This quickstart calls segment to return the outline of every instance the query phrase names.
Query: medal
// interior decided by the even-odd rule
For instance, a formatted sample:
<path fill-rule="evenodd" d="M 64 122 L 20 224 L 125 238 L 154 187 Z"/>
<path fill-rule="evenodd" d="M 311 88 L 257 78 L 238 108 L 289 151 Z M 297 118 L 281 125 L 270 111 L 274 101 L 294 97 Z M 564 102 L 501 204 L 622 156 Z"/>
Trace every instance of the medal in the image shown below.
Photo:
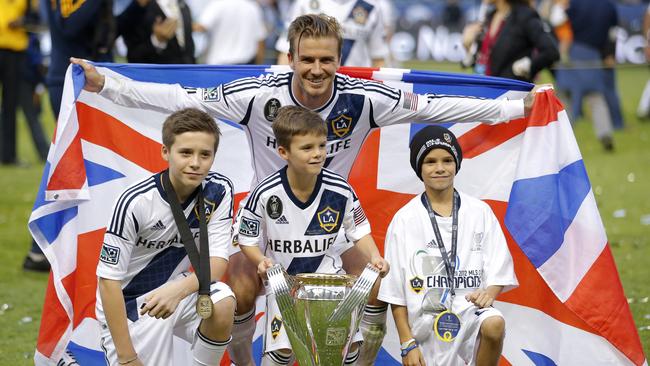
<path fill-rule="evenodd" d="M 438 315 L 435 319 L 433 329 L 435 334 L 438 339 L 444 342 L 451 342 L 455 339 L 458 334 L 461 327 L 461 323 L 459 317 L 454 313 L 448 310 L 446 310 Z"/>
<path fill-rule="evenodd" d="M 209 318 L 212 314 L 213 303 L 209 295 L 202 294 L 198 296 L 196 307 L 197 314 L 203 319 Z"/>

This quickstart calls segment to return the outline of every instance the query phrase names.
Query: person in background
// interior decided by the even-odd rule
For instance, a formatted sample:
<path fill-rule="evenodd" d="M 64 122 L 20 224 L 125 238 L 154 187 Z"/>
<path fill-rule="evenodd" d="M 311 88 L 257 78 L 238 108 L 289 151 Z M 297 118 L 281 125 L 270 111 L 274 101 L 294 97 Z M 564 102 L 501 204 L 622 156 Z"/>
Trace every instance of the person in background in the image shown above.
<path fill-rule="evenodd" d="M 650 80 L 648 80 L 645 86 L 637 108 L 637 114 L 638 118 L 642 119 L 646 119 L 650 118 Z M 650 5 L 649 5 L 644 15 L 643 24 L 643 35 L 646 41 L 646 44 L 644 48 L 645 56 L 647 61 L 650 61 Z"/>

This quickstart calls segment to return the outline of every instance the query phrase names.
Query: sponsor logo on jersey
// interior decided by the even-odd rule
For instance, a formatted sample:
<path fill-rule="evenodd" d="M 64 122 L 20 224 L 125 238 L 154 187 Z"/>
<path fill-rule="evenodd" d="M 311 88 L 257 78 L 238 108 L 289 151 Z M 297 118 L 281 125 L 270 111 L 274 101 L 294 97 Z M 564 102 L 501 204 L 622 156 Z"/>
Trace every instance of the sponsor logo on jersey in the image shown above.
<path fill-rule="evenodd" d="M 100 254 L 100 260 L 108 264 L 115 265 L 119 262 L 120 248 L 109 245 L 104 243 L 102 246 Z"/>
<path fill-rule="evenodd" d="M 272 338 L 275 340 L 279 334 L 282 326 L 282 320 L 276 316 L 274 316 L 273 320 L 272 320 L 270 325 Z"/>
<path fill-rule="evenodd" d="M 156 224 L 154 224 L 151 228 L 152 231 L 156 231 L 163 230 L 167 227 L 161 222 L 163 221 L 159 220 L 158 220 Z"/>
<path fill-rule="evenodd" d="M 289 224 L 289 222 L 283 214 L 282 216 L 275 221 L 276 224 Z"/>
<path fill-rule="evenodd" d="M 279 100 L 275 98 L 270 98 L 266 103 L 264 107 L 264 117 L 270 122 L 271 122 L 276 118 L 278 111 L 281 106 L 280 102 Z"/>
<path fill-rule="evenodd" d="M 342 113 L 341 115 L 331 120 L 330 125 L 331 123 L 332 132 L 340 138 L 342 138 L 349 134 L 351 129 L 352 123 L 352 118 Z"/>
<path fill-rule="evenodd" d="M 368 19 L 368 14 L 369 14 L 367 9 L 360 5 L 357 5 L 352 11 L 352 16 L 354 20 L 357 24 L 364 25 L 365 25 Z"/>
<path fill-rule="evenodd" d="M 266 211 L 269 217 L 274 220 L 279 218 L 282 214 L 283 209 L 283 205 L 279 197 L 275 195 L 273 195 L 267 200 L 266 207 Z"/>
<path fill-rule="evenodd" d="M 417 276 L 416 276 L 409 280 L 410 284 L 410 286 L 412 290 L 413 291 L 417 294 L 419 294 L 423 289 L 424 280 L 422 279 Z"/>
<path fill-rule="evenodd" d="M 206 88 L 202 89 L 202 100 L 206 102 L 217 102 L 221 100 L 221 95 L 220 88 L 218 87 L 213 87 L 209 88 Z"/>
<path fill-rule="evenodd" d="M 245 217 L 242 217 L 240 226 L 239 230 L 239 234 L 245 235 L 251 237 L 255 237 L 259 236 L 259 231 L 260 223 L 258 220 Z"/>
<path fill-rule="evenodd" d="M 340 214 L 339 211 L 334 210 L 329 205 L 322 210 L 317 213 L 317 215 L 320 227 L 327 232 L 333 231 L 337 226 Z"/>

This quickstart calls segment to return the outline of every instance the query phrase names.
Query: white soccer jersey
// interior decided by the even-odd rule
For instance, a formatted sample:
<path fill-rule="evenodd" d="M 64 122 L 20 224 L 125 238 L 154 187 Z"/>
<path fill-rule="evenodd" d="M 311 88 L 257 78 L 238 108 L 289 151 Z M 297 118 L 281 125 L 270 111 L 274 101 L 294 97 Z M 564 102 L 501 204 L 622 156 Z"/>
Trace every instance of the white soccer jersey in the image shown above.
<path fill-rule="evenodd" d="M 138 307 L 135 301 L 138 297 L 159 287 L 189 269 L 190 263 L 184 248 L 161 182 L 161 172 L 133 185 L 124 191 L 116 201 L 111 221 L 107 227 L 96 273 L 98 277 L 120 281 L 125 300 L 127 317 L 133 321 L 138 320 Z M 228 259 L 233 213 L 233 192 L 232 183 L 224 176 L 211 171 L 202 183 L 206 214 L 210 256 Z M 196 192 L 187 201 L 181 204 L 197 245 L 199 238 L 199 229 Z M 97 317 L 100 322 L 104 322 L 101 298 L 97 292 Z"/>
<path fill-rule="evenodd" d="M 348 66 L 371 67 L 373 59 L 384 59 L 388 54 L 389 49 L 386 40 L 386 31 L 381 8 L 374 0 L 296 0 L 291 8 L 285 30 L 276 43 L 277 51 L 286 54 L 289 50 L 289 42 L 287 38 L 287 32 L 290 22 L 299 16 L 307 14 L 318 14 L 323 13 L 336 18 L 342 28 L 343 36 L 343 41 L 341 53 L 341 65 Z"/>
<path fill-rule="evenodd" d="M 333 94 L 327 103 L 316 111 L 327 123 L 328 134 L 326 167 L 346 178 L 370 129 L 401 123 L 422 122 L 499 122 L 522 117 L 524 110 L 522 100 L 487 100 L 476 98 L 428 94 L 420 95 L 395 89 L 377 82 L 359 79 L 337 74 L 334 83 Z M 118 104 L 138 108 L 164 109 L 170 112 L 189 107 L 201 109 L 214 117 L 238 123 L 243 126 L 248 138 L 252 156 L 255 175 L 253 186 L 262 178 L 274 173 L 285 164 L 276 151 L 276 142 L 271 126 L 279 107 L 289 105 L 300 105 L 291 89 L 292 71 L 287 73 L 263 75 L 257 78 L 244 78 L 212 88 L 184 88 L 179 85 L 148 83 L 117 79 L 107 76 L 101 95 Z"/>
<path fill-rule="evenodd" d="M 324 168 L 319 175 L 314 190 L 307 202 L 303 202 L 296 198 L 289 185 L 285 167 L 262 181 L 250 194 L 241 215 L 238 240 L 240 245 L 249 246 L 259 246 L 266 256 L 283 266 L 289 274 L 306 273 L 336 273 L 341 270 L 340 257 L 336 253 L 335 240 L 342 227 L 348 239 L 354 242 L 369 234 L 370 227 L 359 201 L 349 184 L 339 175 Z"/>

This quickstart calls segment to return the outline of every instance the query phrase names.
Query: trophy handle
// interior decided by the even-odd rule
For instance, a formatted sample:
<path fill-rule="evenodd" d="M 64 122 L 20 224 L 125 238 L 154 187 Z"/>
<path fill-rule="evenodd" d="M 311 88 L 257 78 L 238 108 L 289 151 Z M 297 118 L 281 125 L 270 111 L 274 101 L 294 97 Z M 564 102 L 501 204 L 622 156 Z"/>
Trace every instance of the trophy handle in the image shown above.
<path fill-rule="evenodd" d="M 353 312 L 356 311 L 366 303 L 371 290 L 379 274 L 378 270 L 374 268 L 371 264 L 367 264 L 364 270 L 349 292 L 345 296 L 335 309 L 328 319 L 328 322 L 337 322 Z"/>

